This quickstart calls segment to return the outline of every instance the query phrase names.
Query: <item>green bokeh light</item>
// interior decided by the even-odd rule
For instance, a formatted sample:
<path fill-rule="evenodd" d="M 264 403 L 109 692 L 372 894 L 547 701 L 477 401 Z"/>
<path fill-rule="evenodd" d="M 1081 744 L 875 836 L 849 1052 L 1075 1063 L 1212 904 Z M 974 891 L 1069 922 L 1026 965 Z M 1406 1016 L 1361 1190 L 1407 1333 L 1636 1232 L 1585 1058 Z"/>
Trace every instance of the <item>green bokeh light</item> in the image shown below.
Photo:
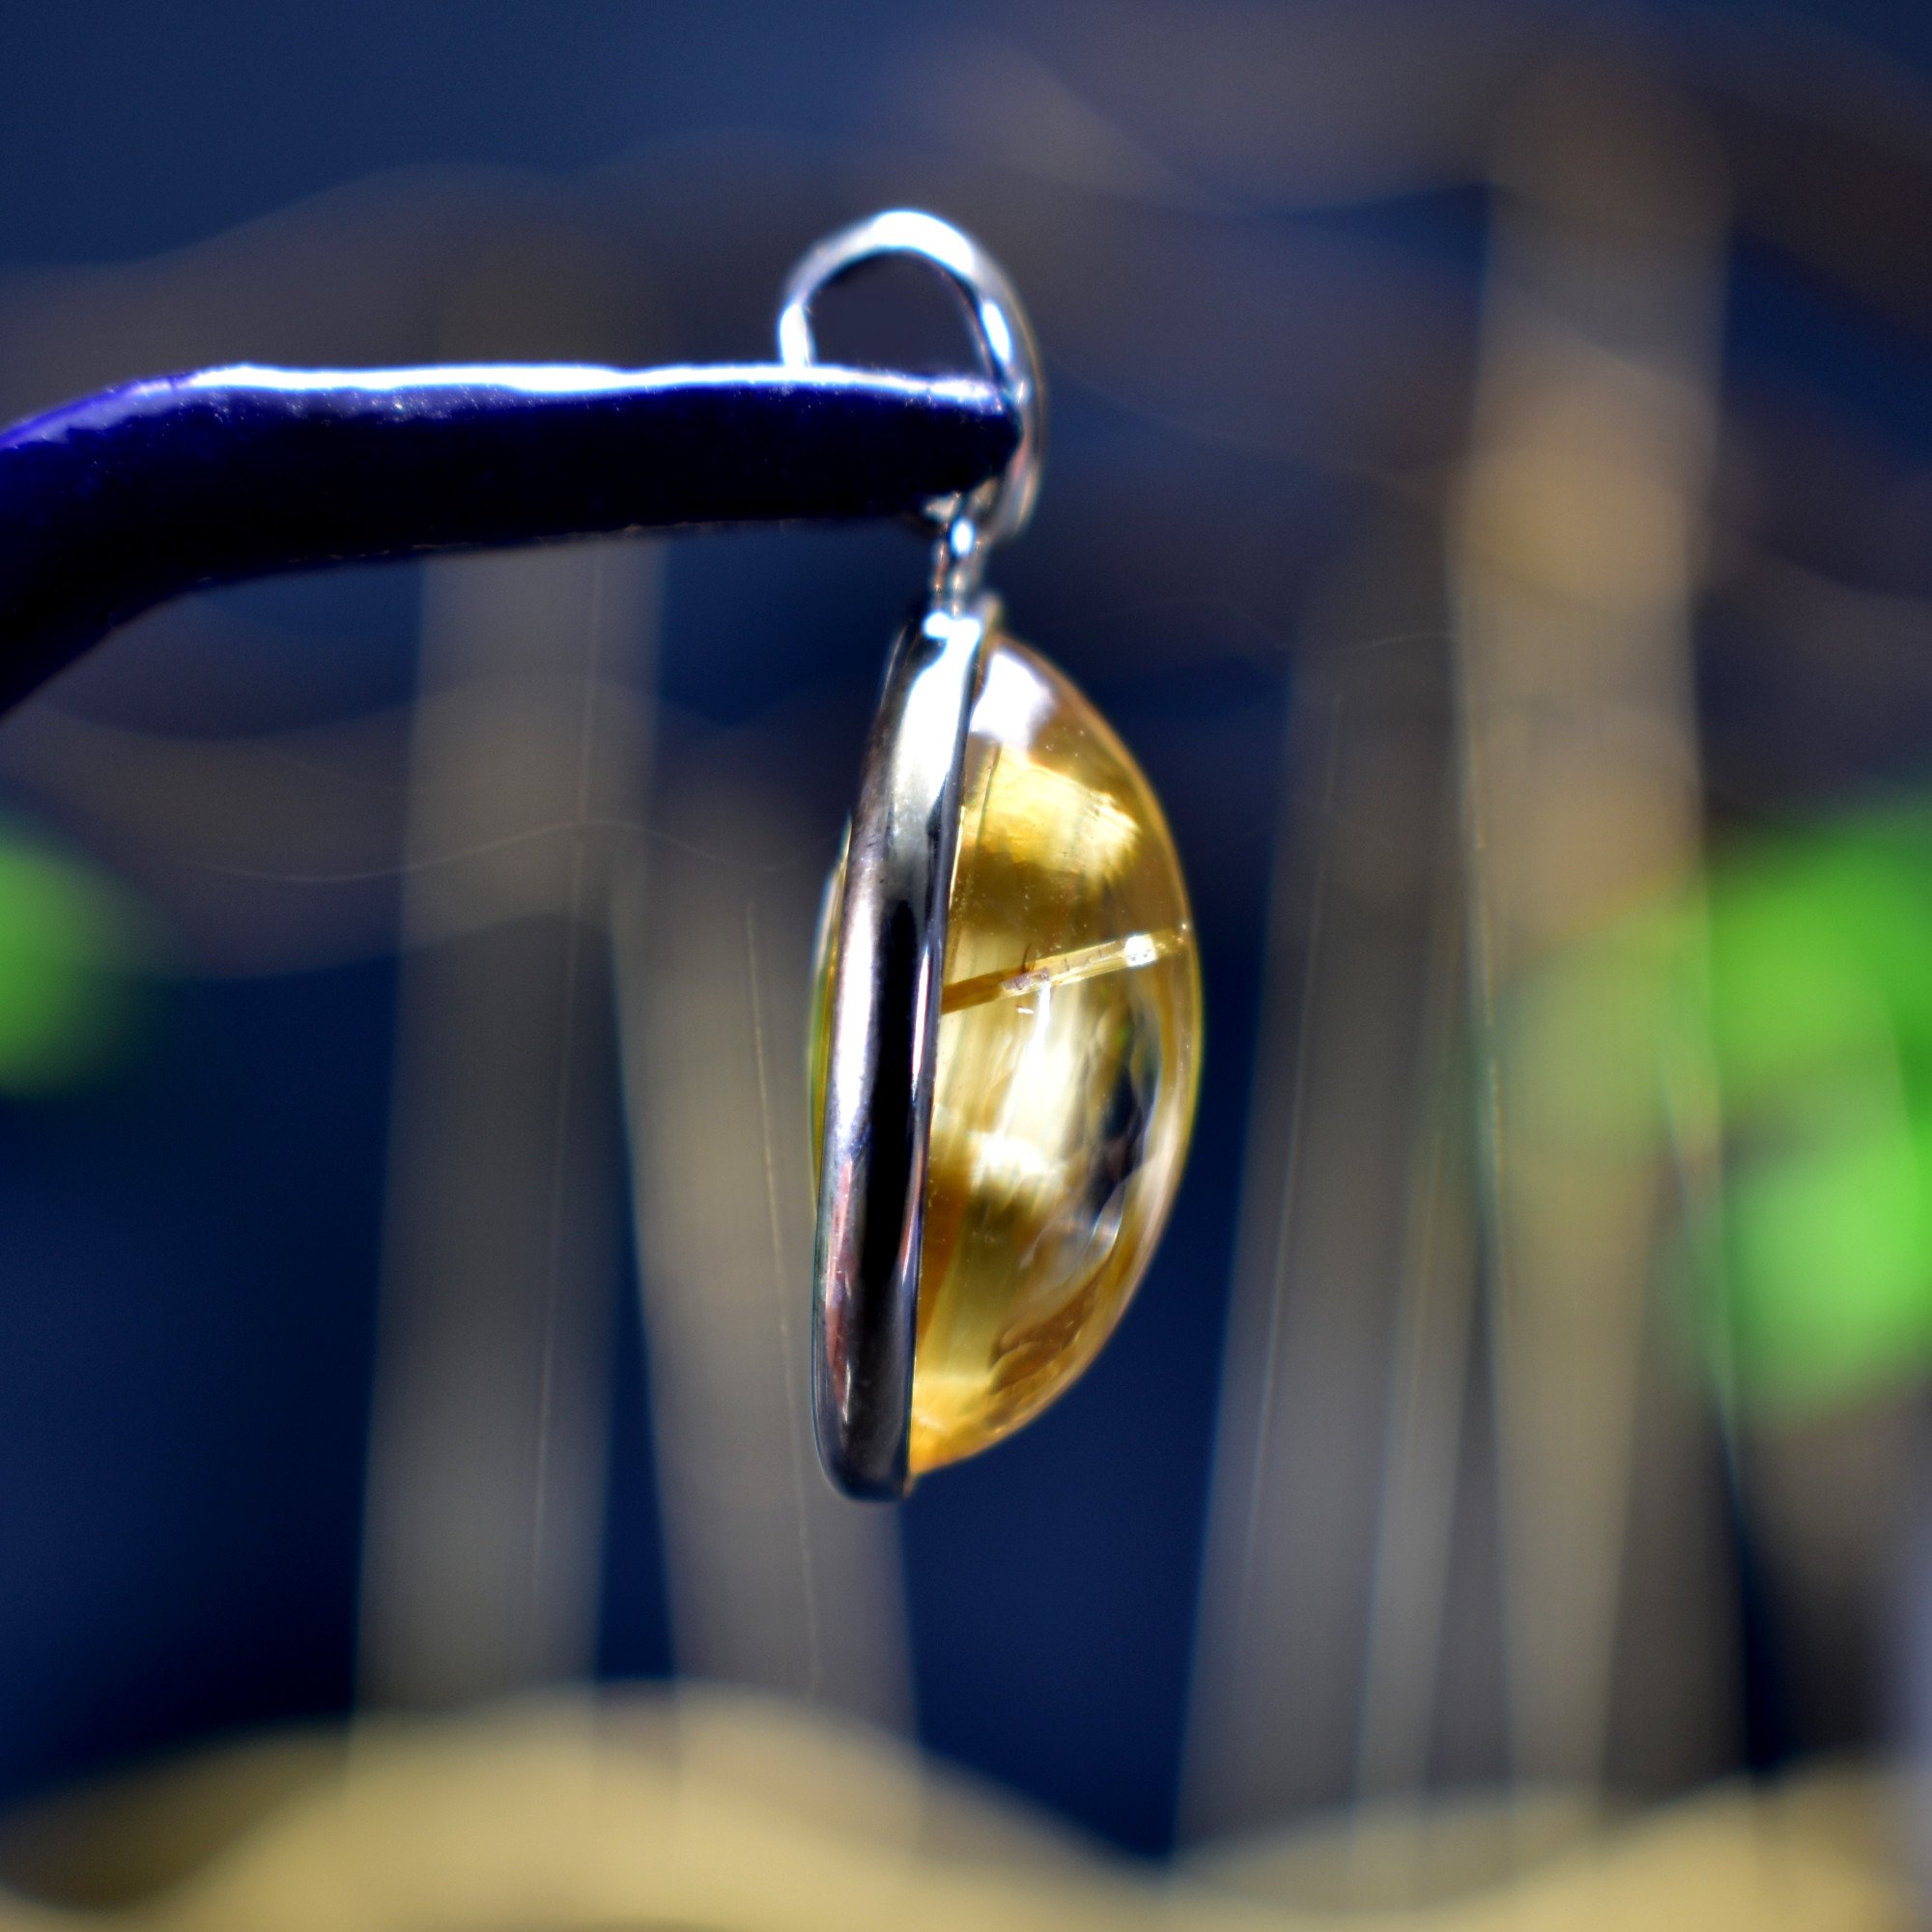
<path fill-rule="evenodd" d="M 1689 1187 L 1678 1277 L 1693 1282 L 1702 1348 L 1725 1385 L 1757 1411 L 1795 1416 L 1857 1403 L 1932 1375 L 1932 808 L 1916 806 L 1843 818 L 1745 843 L 1714 863 L 1703 906 L 1657 903 L 1570 950 L 1518 990 L 1499 1037 L 1524 1101 L 1517 1131 L 1593 1161 L 1665 1169 L 1684 1124 L 1671 1112 L 1701 1081 L 1717 1106 L 1720 1151 L 1716 1187 Z"/>
<path fill-rule="evenodd" d="M 18 826 L 0 825 L 0 1096 L 38 1097 L 96 1083 L 109 1072 L 128 1041 L 138 1005 L 138 986 L 157 954 L 152 928 L 130 895 L 102 868 Z"/>
<path fill-rule="evenodd" d="M 1804 1411 L 1859 1401 L 1932 1370 L 1932 812 L 1914 808 L 1820 826 L 1741 854 L 1715 873 L 1709 903 L 1710 1020 L 1723 1117 L 1724 1165 L 1704 1282 L 1741 1396 L 1760 1406 Z"/>

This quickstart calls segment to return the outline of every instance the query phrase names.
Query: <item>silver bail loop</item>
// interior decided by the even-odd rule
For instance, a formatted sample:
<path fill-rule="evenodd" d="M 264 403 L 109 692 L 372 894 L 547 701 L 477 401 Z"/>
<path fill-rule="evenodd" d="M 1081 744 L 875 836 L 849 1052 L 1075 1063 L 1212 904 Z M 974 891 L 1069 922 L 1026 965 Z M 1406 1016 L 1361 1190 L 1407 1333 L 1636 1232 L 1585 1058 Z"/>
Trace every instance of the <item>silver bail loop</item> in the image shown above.
<path fill-rule="evenodd" d="M 981 362 L 1019 418 L 1021 434 L 1017 447 L 1001 476 L 968 497 L 950 502 L 935 571 L 942 601 L 958 609 L 977 589 L 986 549 L 1020 533 L 1030 517 L 1037 490 L 1044 440 L 1044 393 L 1033 330 L 1011 284 L 998 263 L 965 233 L 932 214 L 900 209 L 874 215 L 822 240 L 800 260 L 786 282 L 778 322 L 778 353 L 783 365 L 802 369 L 816 361 L 810 306 L 821 289 L 867 262 L 888 256 L 907 256 L 936 267 L 964 298 Z"/>

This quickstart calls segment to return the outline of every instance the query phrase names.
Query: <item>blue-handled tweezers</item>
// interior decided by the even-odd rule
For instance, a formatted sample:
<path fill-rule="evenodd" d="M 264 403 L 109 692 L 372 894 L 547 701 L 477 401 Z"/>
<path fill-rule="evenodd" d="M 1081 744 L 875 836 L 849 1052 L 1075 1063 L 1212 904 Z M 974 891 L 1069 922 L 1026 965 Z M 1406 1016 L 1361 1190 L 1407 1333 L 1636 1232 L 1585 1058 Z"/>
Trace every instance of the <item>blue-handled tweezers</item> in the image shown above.
<path fill-rule="evenodd" d="M 830 366 L 718 365 L 630 371 L 589 366 L 507 364 L 371 371 L 303 371 L 243 366 L 125 384 L 0 432 L 0 710 L 13 705 L 119 624 L 185 589 L 311 567 L 624 531 L 785 521 L 915 516 L 997 475 L 1014 453 L 1021 428 L 1000 388 L 980 378 L 930 380 Z"/>

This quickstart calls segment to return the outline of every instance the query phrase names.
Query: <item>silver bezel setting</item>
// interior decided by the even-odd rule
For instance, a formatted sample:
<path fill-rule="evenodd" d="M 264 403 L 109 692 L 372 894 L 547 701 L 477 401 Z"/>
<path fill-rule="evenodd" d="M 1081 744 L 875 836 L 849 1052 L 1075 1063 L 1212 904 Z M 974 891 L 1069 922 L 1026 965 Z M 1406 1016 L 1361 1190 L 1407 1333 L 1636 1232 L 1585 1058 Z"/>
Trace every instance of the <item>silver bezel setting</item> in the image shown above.
<path fill-rule="evenodd" d="M 921 1242 L 947 927 L 967 731 L 990 628 L 990 599 L 960 612 L 931 610 L 902 634 L 894 653 L 867 753 L 836 917 L 838 950 L 831 993 L 814 1258 L 813 1410 L 819 1452 L 829 1474 L 851 1495 L 891 1499 L 906 1492 Z"/>

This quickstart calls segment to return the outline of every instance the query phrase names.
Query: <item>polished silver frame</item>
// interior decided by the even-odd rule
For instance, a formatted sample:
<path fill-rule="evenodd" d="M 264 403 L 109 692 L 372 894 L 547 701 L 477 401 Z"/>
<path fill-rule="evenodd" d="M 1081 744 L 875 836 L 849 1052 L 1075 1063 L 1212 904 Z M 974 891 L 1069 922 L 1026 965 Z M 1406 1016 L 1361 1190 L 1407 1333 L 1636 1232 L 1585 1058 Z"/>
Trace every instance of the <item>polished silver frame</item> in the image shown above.
<path fill-rule="evenodd" d="M 780 357 L 794 368 L 814 362 L 810 305 L 824 285 L 879 255 L 909 255 L 939 268 L 965 296 L 981 357 L 1018 416 L 1022 437 L 1008 470 L 969 497 L 933 505 L 940 533 L 927 610 L 896 640 L 867 747 L 830 938 L 837 951 L 830 997 L 813 1272 L 813 1416 L 820 1456 L 831 1478 L 852 1496 L 892 1499 L 907 1493 L 922 1234 L 946 941 L 968 727 L 999 606 L 980 588 L 987 550 L 1025 526 L 1034 502 L 1043 446 L 1043 395 L 1033 334 L 1004 271 L 968 237 L 927 213 L 895 210 L 831 237 L 807 254 L 788 281 L 779 321 Z"/>
<path fill-rule="evenodd" d="M 871 734 L 848 841 L 830 1009 L 814 1261 L 813 1412 L 819 1452 L 830 1476 L 850 1494 L 890 1499 L 906 1493 L 921 1240 L 947 924 L 967 728 L 989 630 L 986 602 L 962 612 L 930 610 L 897 640 Z"/>

